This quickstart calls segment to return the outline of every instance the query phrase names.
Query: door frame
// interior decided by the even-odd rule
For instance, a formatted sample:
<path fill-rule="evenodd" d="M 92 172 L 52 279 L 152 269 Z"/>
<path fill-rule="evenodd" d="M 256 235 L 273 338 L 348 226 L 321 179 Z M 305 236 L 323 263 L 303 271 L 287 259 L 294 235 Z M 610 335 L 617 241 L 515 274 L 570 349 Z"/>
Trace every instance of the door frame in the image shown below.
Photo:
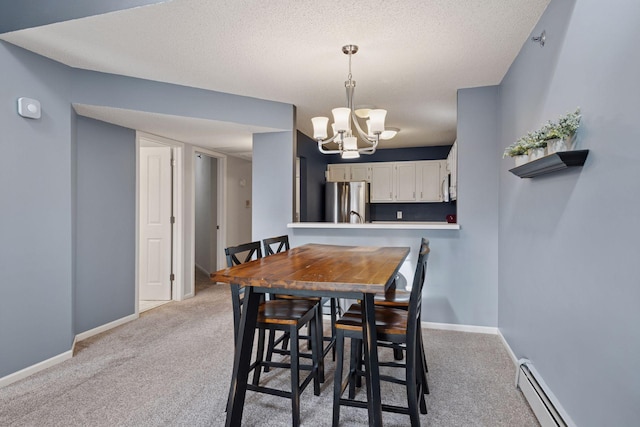
<path fill-rule="evenodd" d="M 139 292 L 140 283 L 139 279 L 140 259 L 140 246 L 141 232 L 139 224 L 140 220 L 140 169 L 139 165 L 141 144 L 142 139 L 161 145 L 171 147 L 174 161 L 172 176 L 173 187 L 172 192 L 173 213 L 175 220 L 172 236 L 172 267 L 175 277 L 172 285 L 171 300 L 183 300 L 185 287 L 183 229 L 184 225 L 183 204 L 184 149 L 185 145 L 180 142 L 150 134 L 136 131 L 136 210 L 135 214 L 136 220 L 135 227 L 136 231 L 135 254 L 136 259 L 135 266 L 135 315 L 139 314 Z"/>

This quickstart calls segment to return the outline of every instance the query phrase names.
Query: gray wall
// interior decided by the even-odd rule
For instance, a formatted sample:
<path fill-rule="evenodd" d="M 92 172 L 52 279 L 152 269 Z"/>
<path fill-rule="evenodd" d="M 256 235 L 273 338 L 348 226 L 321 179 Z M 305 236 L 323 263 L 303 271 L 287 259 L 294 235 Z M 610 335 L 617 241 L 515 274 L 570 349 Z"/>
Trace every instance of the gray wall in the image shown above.
<path fill-rule="evenodd" d="M 70 73 L 66 67 L 0 41 L 0 61 L 2 72 L 0 80 L 0 144 L 2 151 L 0 158 L 0 197 L 2 201 L 0 229 L 0 293 L 0 377 L 69 350 L 73 339 L 72 328 L 72 162 L 71 108 L 69 102 Z M 24 119 L 17 114 L 17 99 L 24 96 L 38 99 L 42 106 L 42 118 L 38 120 Z"/>
<path fill-rule="evenodd" d="M 292 222 L 293 212 L 294 158 L 294 137 L 293 132 L 277 132 L 271 133 L 253 134 L 253 185 L 252 192 L 253 198 L 252 231 L 253 240 L 257 240 L 287 234 L 288 230 L 285 224 Z M 294 112 L 293 106 L 290 111 L 290 119 L 293 126 Z"/>
<path fill-rule="evenodd" d="M 134 297 L 135 151 L 131 131 L 76 117 L 70 105 L 75 102 L 103 106 L 228 121 L 278 129 L 293 129 L 294 112 L 291 105 L 179 86 L 69 68 L 0 41 L 0 62 L 3 68 L 0 83 L 0 135 L 3 151 L 0 162 L 0 197 L 7 201 L 3 206 L 0 224 L 0 269 L 2 276 L 0 287 L 0 378 L 71 350 L 74 334 L 134 314 Z M 42 119 L 29 120 L 16 115 L 16 100 L 22 96 L 37 98 L 42 104 Z M 290 157 L 292 152 L 292 134 L 289 130 L 288 137 Z M 291 195 L 289 190 L 289 213 L 291 209 Z"/>
<path fill-rule="evenodd" d="M 226 246 L 232 246 L 252 241 L 252 214 L 253 210 L 252 193 L 253 184 L 252 175 L 252 162 L 242 159 L 229 156 L 227 159 L 226 178 L 227 194 L 226 206 L 227 232 Z M 249 200 L 249 207 L 245 204 Z"/>
<path fill-rule="evenodd" d="M 75 233 L 74 333 L 80 333 L 135 313 L 135 260 L 136 152 L 135 131 L 84 117 L 77 117 L 77 142 L 76 157 L 77 165 Z"/>
<path fill-rule="evenodd" d="M 640 45 L 640 1 L 559 1 L 553 0 L 531 35 L 537 35 L 546 29 L 547 42 L 544 48 L 532 43 L 526 43 L 504 80 L 501 88 L 501 136 L 493 146 L 493 157 L 499 157 L 504 147 L 526 132 L 579 106 L 583 112 L 583 122 L 578 135 L 578 148 L 590 149 L 585 167 L 531 179 L 519 179 L 507 171 L 512 165 L 512 159 L 502 161 L 500 167 L 500 248 L 499 327 L 517 356 L 529 358 L 572 419 L 578 426 L 636 426 L 640 419 L 640 375 L 636 367 L 640 352 L 640 278 L 638 237 L 640 233 L 640 147 L 639 107 Z"/>
<path fill-rule="evenodd" d="M 162 3 L 167 0 L 111 0 L 107 2 L 100 0 L 57 0 L 54 7 L 49 0 L 25 0 L 21 1 L 1 0 L 0 5 L 2 12 L 0 16 L 0 33 L 12 31 L 80 18 L 151 4 Z"/>

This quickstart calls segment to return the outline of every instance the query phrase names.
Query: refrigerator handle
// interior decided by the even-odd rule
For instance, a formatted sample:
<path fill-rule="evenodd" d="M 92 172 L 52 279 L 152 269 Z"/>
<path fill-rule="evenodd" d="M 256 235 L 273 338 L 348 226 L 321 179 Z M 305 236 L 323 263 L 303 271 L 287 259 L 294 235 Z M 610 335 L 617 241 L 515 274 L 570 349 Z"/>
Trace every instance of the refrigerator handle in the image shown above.
<path fill-rule="evenodd" d="M 350 210 L 350 215 L 356 215 L 358 217 L 359 221 L 359 223 L 363 223 L 364 222 L 362 216 L 357 212 L 352 210 L 351 212 Z"/>

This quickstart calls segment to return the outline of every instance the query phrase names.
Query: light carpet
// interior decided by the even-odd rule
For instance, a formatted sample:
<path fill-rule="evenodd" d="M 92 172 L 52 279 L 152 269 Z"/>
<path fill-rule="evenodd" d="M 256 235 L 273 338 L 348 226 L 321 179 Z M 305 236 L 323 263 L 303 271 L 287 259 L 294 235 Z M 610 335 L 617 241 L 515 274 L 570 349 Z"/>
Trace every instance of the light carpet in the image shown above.
<path fill-rule="evenodd" d="M 213 285 L 200 279 L 196 297 L 182 302 L 172 302 L 142 314 L 139 319 L 78 343 L 73 358 L 0 390 L 0 426 L 223 426 L 225 419 L 225 408 L 232 367 L 232 318 L 229 289 L 227 285 Z M 424 329 L 423 334 L 429 368 L 428 378 L 431 392 L 427 397 L 428 414 L 420 416 L 422 424 L 432 426 L 538 426 L 537 421 L 519 390 L 514 388 L 514 367 L 499 337 L 491 335 Z M 291 424 L 290 400 L 247 391 L 242 426 L 286 426 Z M 314 396 L 311 384 L 303 393 L 301 401 L 301 421 L 304 426 L 331 426 L 334 363 L 327 356 L 325 382 L 320 396 Z M 364 409 L 341 407 L 341 426 L 367 426 L 367 413 Z M 288 389 L 289 377 L 287 370 L 274 370 L 262 378 L 271 386 Z M 406 396 L 402 386 L 383 384 L 382 395 L 385 402 L 401 402 Z M 408 415 L 383 413 L 384 426 L 409 426 Z M 381 358 L 391 358 L 391 353 L 381 352 Z M 358 395 L 365 395 L 364 387 Z"/>

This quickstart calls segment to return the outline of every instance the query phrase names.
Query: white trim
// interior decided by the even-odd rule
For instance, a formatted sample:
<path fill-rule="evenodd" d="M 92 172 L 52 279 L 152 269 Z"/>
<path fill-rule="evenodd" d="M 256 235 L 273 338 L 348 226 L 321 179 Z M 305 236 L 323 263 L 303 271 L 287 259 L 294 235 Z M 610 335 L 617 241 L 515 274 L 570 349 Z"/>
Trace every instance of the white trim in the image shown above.
<path fill-rule="evenodd" d="M 195 268 L 204 274 L 207 274 L 205 275 L 209 276 L 211 272 L 209 272 L 197 263 L 195 263 Z"/>
<path fill-rule="evenodd" d="M 490 334 L 495 335 L 499 333 L 498 327 L 491 327 L 468 325 L 452 324 L 444 323 L 422 322 L 422 327 L 425 328 L 441 330 L 446 330 L 464 332 L 477 333 Z"/>
<path fill-rule="evenodd" d="M 517 368 L 519 367 L 518 362 L 518 360 L 511 348 L 504 337 L 500 330 L 498 328 L 498 335 L 500 338 L 512 361 L 513 362 L 515 367 Z"/>
<path fill-rule="evenodd" d="M 81 341 L 93 336 L 111 329 L 139 318 L 139 314 L 137 313 L 132 314 L 116 320 L 81 333 L 76 335 L 74 345 L 76 341 Z"/>
<path fill-rule="evenodd" d="M 71 346 L 71 349 L 51 358 L 35 364 L 1 378 L 0 379 L 0 388 L 4 387 L 15 382 L 48 368 L 63 362 L 73 357 L 75 346 L 77 342 L 88 338 L 139 318 L 137 311 L 137 303 L 136 306 L 136 313 L 100 326 L 76 335 L 75 336 Z"/>
<path fill-rule="evenodd" d="M 31 375 L 72 358 L 73 354 L 73 347 L 72 349 L 48 359 L 30 366 L 1 378 L 0 379 L 0 388 L 1 388 L 25 378 Z"/>

